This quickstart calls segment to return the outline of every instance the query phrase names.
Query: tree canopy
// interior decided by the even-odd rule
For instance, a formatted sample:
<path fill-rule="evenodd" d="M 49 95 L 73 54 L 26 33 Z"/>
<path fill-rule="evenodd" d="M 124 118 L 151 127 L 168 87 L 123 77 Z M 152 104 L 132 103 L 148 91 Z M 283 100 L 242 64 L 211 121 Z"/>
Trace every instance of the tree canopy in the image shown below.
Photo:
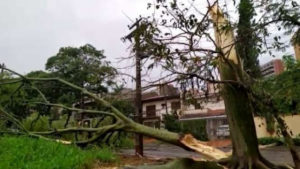
<path fill-rule="evenodd" d="M 274 108 L 273 110 L 278 111 L 274 113 L 285 114 L 300 114 L 300 62 L 295 60 L 293 56 L 289 55 L 285 55 L 283 58 L 285 65 L 286 70 L 282 73 L 276 76 L 269 77 L 258 82 L 259 83 L 255 86 L 259 93 L 264 93 L 268 94 L 270 100 L 273 104 Z M 259 111 L 263 116 L 266 112 L 270 112 L 270 110 L 266 110 L 263 104 Z"/>
<path fill-rule="evenodd" d="M 109 61 L 105 60 L 104 50 L 99 50 L 89 44 L 85 45 L 80 47 L 62 47 L 56 55 L 51 57 L 47 61 L 46 66 L 46 70 L 50 72 L 50 77 L 59 77 L 64 79 L 77 85 L 101 95 L 108 93 L 109 89 L 113 89 L 117 85 L 115 82 L 115 78 L 117 73 L 116 69 L 112 67 Z M 57 98 L 60 102 L 67 103 L 73 103 L 77 101 L 82 101 L 83 97 L 80 93 L 77 92 L 72 89 L 68 88 L 64 85 L 58 84 L 56 82 L 55 87 L 52 87 L 53 91 L 50 91 L 54 94 L 60 96 Z"/>
<path fill-rule="evenodd" d="M 98 50 L 90 44 L 87 44 L 78 48 L 74 47 L 62 47 L 56 55 L 49 58 L 46 64 L 46 69 L 54 75 L 54 76 L 63 78 L 77 85 L 98 93 L 107 93 L 109 88 L 115 84 L 114 79 L 116 75 L 116 71 L 110 64 L 110 62 L 105 60 L 104 50 Z"/>

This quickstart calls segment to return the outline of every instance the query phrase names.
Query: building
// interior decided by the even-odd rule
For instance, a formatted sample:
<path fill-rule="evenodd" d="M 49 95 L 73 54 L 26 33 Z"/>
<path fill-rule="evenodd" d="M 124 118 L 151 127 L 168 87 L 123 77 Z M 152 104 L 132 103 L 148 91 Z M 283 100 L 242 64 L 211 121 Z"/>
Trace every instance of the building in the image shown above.
<path fill-rule="evenodd" d="M 197 101 L 196 105 L 188 105 L 184 107 L 182 111 L 182 115 L 178 117 L 180 121 L 197 120 L 205 120 L 206 122 L 206 132 L 209 140 L 213 140 L 217 139 L 221 137 L 228 137 L 229 135 L 229 129 L 228 124 L 227 117 L 225 113 L 225 106 L 224 101 L 221 97 L 218 90 L 213 87 L 213 85 L 208 85 L 208 92 L 207 94 L 203 93 L 194 94 L 195 98 Z M 228 132 L 224 135 L 225 134 L 220 135 L 218 131 L 218 129 L 219 131 L 221 126 L 227 126 Z"/>
<path fill-rule="evenodd" d="M 185 114 L 181 116 L 179 120 L 181 121 L 198 120 L 206 120 L 206 132 L 209 140 L 213 140 L 217 139 L 221 137 L 229 137 L 230 133 L 229 132 L 229 128 L 226 114 L 225 113 L 225 109 L 216 109 L 214 110 L 207 108 L 207 112 L 203 113 Z M 223 133 L 220 132 L 220 127 L 228 127 L 224 129 L 227 131 L 227 132 L 223 134 Z"/>
<path fill-rule="evenodd" d="M 173 113 L 177 114 L 181 108 L 179 90 L 171 85 L 165 85 L 160 87 L 155 90 L 149 92 L 143 93 L 142 98 L 143 123 L 146 125 L 155 127 L 159 128 L 163 119 L 163 115 L 169 113 Z"/>
<path fill-rule="evenodd" d="M 261 73 L 263 77 L 267 77 L 277 75 L 283 72 L 284 70 L 284 66 L 283 62 L 279 59 L 273 59 L 275 60 L 271 60 L 271 61 L 264 64 L 260 66 Z"/>
<path fill-rule="evenodd" d="M 178 89 L 170 85 L 166 85 L 168 86 L 164 86 L 164 91 L 160 88 L 150 92 L 144 93 L 142 98 L 143 108 L 143 120 L 145 125 L 156 127 L 161 127 L 163 124 L 163 115 L 167 113 L 177 114 L 179 121 L 200 120 L 206 120 L 206 131 L 209 139 L 211 140 L 219 138 L 218 132 L 219 126 L 227 126 L 227 134 L 221 136 L 229 136 L 229 131 L 227 119 L 225 113 L 225 108 L 223 99 L 221 98 L 217 89 L 214 89 L 213 85 L 208 85 L 207 93 L 201 92 L 197 90 L 192 91 L 192 90 L 187 91 L 188 95 L 192 95 L 196 101 L 194 104 L 188 103 Z"/>

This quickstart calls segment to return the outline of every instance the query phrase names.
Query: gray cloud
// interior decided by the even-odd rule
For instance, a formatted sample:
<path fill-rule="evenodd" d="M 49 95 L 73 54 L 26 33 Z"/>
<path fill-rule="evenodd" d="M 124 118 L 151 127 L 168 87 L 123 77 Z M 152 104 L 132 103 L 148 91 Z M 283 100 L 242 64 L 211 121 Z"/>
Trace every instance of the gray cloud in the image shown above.
<path fill-rule="evenodd" d="M 146 12 L 146 1 L 134 0 L 111 0 L 107 1 L 101 0 L 90 0 L 86 1 L 80 0 L 30 0 L 26 1 L 22 0 L 5 0 L 0 2 L 0 11 L 1 15 L 0 20 L 0 62 L 4 62 L 7 66 L 16 70 L 22 73 L 28 73 L 29 71 L 43 69 L 47 59 L 51 56 L 57 53 L 59 48 L 65 46 L 80 46 L 89 43 L 100 49 L 104 49 L 107 56 L 111 61 L 115 61 L 115 58 L 128 55 L 126 51 L 127 46 L 119 39 L 128 32 L 127 26 L 130 22 L 123 13 L 125 13 L 133 19 L 139 15 Z"/>
<path fill-rule="evenodd" d="M 43 69 L 46 62 L 49 57 L 57 53 L 59 48 L 65 46 L 80 46 L 89 43 L 95 46 L 96 48 L 105 50 L 105 55 L 113 62 L 114 66 L 122 67 L 116 62 L 116 58 L 124 56 L 128 56 L 127 48 L 129 44 L 125 44 L 119 39 L 129 32 L 127 26 L 130 22 L 123 13 L 125 13 L 133 19 L 141 14 L 150 13 L 146 9 L 146 5 L 148 1 L 136 0 L 43 0 L 1 0 L 0 5 L 0 63 L 4 62 L 7 66 L 16 70 L 22 73 L 27 73 L 33 70 L 39 70 Z M 266 62 L 272 58 L 265 55 L 260 59 L 262 63 Z M 292 55 L 293 51 L 291 48 L 286 51 Z M 130 62 L 122 62 L 123 66 Z M 279 57 L 283 54 L 278 54 Z"/>

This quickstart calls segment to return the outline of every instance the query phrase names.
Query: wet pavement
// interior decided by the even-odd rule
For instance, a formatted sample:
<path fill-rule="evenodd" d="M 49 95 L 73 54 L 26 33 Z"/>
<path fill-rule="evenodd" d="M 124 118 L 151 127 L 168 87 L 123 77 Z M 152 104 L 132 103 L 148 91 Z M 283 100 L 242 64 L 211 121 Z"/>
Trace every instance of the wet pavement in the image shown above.
<path fill-rule="evenodd" d="M 144 145 L 144 154 L 146 157 L 155 158 L 175 158 L 192 157 L 201 158 L 201 157 L 198 153 L 194 152 L 190 152 L 176 146 L 164 143 L 158 142 L 154 142 L 156 143 L 149 143 Z M 265 148 L 261 150 L 262 156 L 263 156 L 268 160 L 276 164 L 288 164 L 292 165 L 293 164 L 291 155 L 290 154 L 286 147 L 282 146 L 275 146 L 277 147 L 273 147 Z M 132 149 L 128 149 L 124 150 L 120 150 L 122 154 L 134 155 L 134 150 Z M 222 147 L 224 148 L 219 148 L 226 152 L 231 151 L 231 147 Z M 297 147 L 298 152 L 300 152 L 300 147 Z"/>

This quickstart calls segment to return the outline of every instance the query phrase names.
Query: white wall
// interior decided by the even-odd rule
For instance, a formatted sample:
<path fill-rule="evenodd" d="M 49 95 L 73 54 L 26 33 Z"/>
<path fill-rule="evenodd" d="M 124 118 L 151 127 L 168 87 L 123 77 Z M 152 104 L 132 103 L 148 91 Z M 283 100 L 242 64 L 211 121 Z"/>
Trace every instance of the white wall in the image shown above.
<path fill-rule="evenodd" d="M 207 109 L 213 109 L 211 110 L 221 109 L 225 109 L 224 101 L 222 100 L 218 101 L 212 101 L 201 103 L 200 102 L 201 108 L 202 109 L 195 109 L 194 105 L 191 105 L 185 106 L 185 110 L 183 112 L 184 114 L 188 114 L 203 113 L 207 113 Z"/>
<path fill-rule="evenodd" d="M 171 111 L 171 103 L 174 102 L 180 102 L 181 104 L 181 112 L 179 113 L 186 114 L 207 113 L 208 109 L 216 110 L 217 109 L 225 109 L 224 102 L 223 100 L 215 101 L 204 102 L 200 103 L 200 99 L 198 102 L 201 106 L 201 109 L 195 109 L 195 106 L 191 104 L 189 105 L 183 105 L 183 103 L 179 101 L 181 100 L 179 99 L 169 99 L 171 100 L 166 100 L 154 101 L 146 103 L 143 103 L 143 107 L 142 112 L 143 110 L 143 116 L 146 116 L 146 107 L 151 105 L 155 105 L 156 107 L 156 116 L 158 116 L 162 117 L 163 114 L 166 114 L 166 108 L 164 108 L 163 109 L 162 104 L 165 104 L 167 101 L 167 107 L 169 114 Z"/>
<path fill-rule="evenodd" d="M 288 116 L 283 116 L 283 118 L 287 125 L 288 126 L 288 130 L 293 133 L 292 137 L 295 137 L 300 134 L 300 115 L 290 115 Z M 275 132 L 272 134 L 269 133 L 266 128 L 266 122 L 264 118 L 259 117 L 255 117 L 254 119 L 256 128 L 257 136 L 258 138 L 265 137 L 276 136 L 276 132 Z"/>
<path fill-rule="evenodd" d="M 167 106 L 168 112 L 171 112 L 171 103 L 174 102 L 180 102 L 180 99 L 172 99 L 165 101 L 166 100 L 159 101 L 155 101 L 147 103 L 143 103 L 143 116 L 146 116 L 146 107 L 151 105 L 155 105 L 156 107 L 156 116 L 158 116 L 162 117 L 163 114 L 166 114 L 166 108 L 163 108 L 161 105 L 166 103 L 167 101 Z"/>

